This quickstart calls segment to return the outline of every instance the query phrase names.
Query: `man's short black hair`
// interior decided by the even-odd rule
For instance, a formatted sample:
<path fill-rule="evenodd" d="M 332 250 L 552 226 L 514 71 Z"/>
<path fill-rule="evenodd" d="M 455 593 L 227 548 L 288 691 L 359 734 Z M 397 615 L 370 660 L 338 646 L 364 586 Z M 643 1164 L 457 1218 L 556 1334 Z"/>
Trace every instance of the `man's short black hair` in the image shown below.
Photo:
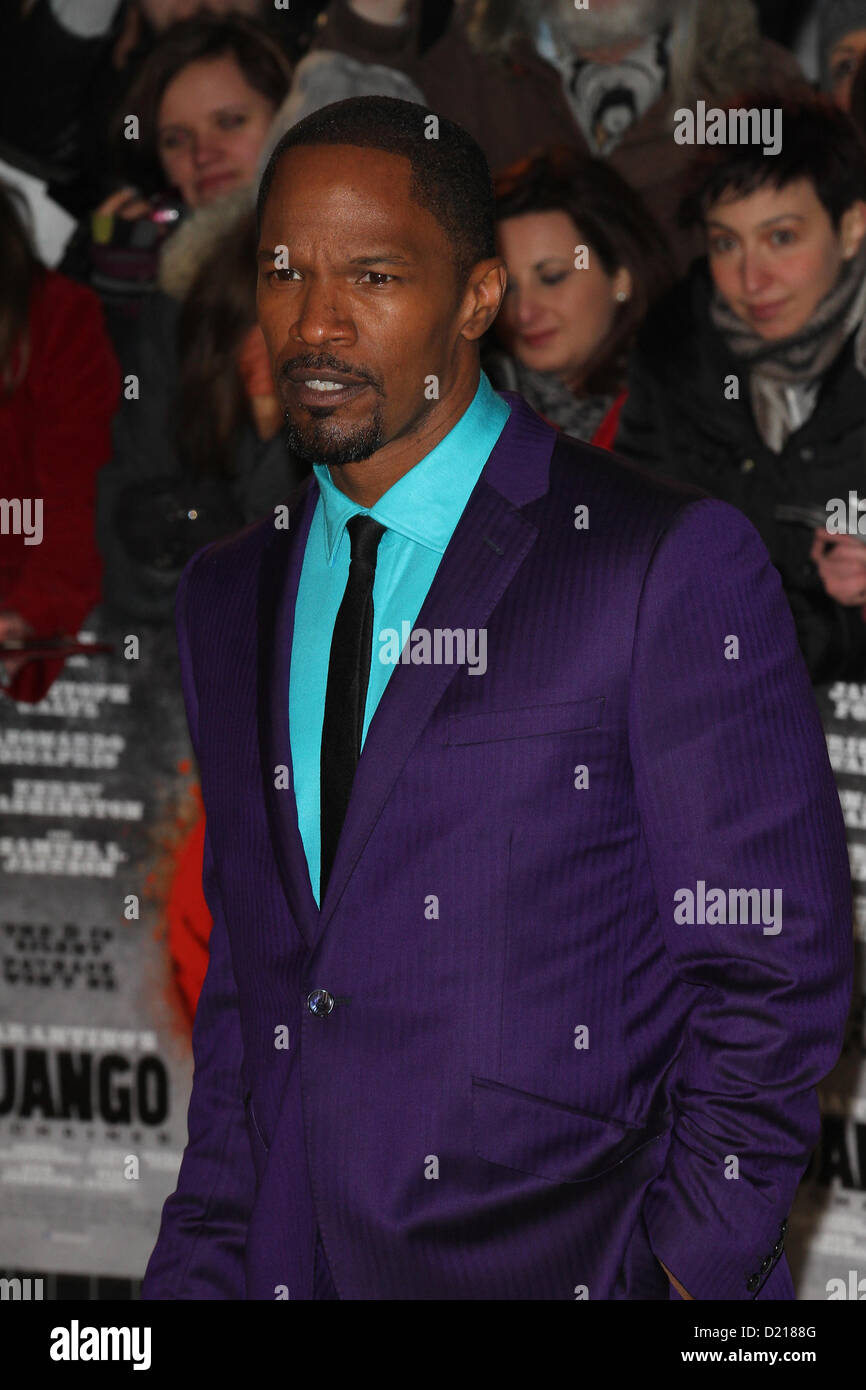
<path fill-rule="evenodd" d="M 866 144 L 850 117 L 822 94 L 800 89 L 783 95 L 774 90 L 744 92 L 727 103 L 725 109 L 781 109 L 782 145 L 780 153 L 767 157 L 760 144 L 710 145 L 695 158 L 686 174 L 677 219 L 684 228 L 703 224 L 710 209 L 721 200 L 745 197 L 768 185 L 779 190 L 800 179 L 810 180 L 837 233 L 843 213 L 858 199 L 866 199 Z"/>
<path fill-rule="evenodd" d="M 422 105 L 393 97 L 365 96 L 345 99 L 320 108 L 293 126 L 279 140 L 264 171 L 259 188 L 256 211 L 257 232 L 260 236 L 264 207 L 281 154 L 296 146 L 343 145 L 378 149 L 407 158 L 411 164 L 410 197 L 438 220 L 453 248 L 457 282 L 462 288 L 472 267 L 480 261 L 495 256 L 495 202 L 489 165 L 479 145 L 462 127 Z"/>

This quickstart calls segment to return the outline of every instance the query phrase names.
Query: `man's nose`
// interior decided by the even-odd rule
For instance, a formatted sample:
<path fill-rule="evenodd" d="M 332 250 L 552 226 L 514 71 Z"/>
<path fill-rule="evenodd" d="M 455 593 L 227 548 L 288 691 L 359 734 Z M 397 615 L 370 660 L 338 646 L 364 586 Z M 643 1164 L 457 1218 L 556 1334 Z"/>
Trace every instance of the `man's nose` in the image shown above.
<path fill-rule="evenodd" d="M 336 287 L 312 283 L 301 294 L 296 317 L 291 329 L 292 337 L 312 345 L 317 345 L 327 341 L 351 342 L 355 339 L 355 331 L 351 319 L 340 304 Z"/>

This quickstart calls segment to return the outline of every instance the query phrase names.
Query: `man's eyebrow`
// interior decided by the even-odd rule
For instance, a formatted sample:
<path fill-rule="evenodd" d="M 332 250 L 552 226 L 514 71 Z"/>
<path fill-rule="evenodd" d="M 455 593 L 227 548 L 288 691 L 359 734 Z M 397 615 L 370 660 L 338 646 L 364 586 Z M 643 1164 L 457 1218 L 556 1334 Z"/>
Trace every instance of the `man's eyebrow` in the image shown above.
<path fill-rule="evenodd" d="M 347 263 L 354 266 L 366 266 L 380 264 L 387 264 L 411 266 L 414 262 L 409 258 L 394 252 L 383 252 L 377 254 L 353 257 Z M 266 261 L 274 258 L 276 253 L 276 247 L 259 250 L 256 257 L 257 261 Z"/>
<path fill-rule="evenodd" d="M 395 252 L 384 252 L 376 254 L 350 258 L 348 263 L 352 265 L 370 265 L 383 263 L 408 266 L 413 263 L 411 259 Z"/>

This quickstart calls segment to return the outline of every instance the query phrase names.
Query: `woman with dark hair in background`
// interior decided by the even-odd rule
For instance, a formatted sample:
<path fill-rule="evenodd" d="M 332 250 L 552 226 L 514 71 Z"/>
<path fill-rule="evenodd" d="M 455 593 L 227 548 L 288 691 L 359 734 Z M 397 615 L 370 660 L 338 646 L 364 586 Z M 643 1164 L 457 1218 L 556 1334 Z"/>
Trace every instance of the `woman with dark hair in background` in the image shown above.
<path fill-rule="evenodd" d="M 5 0 L 0 7 L 0 142 L 13 166 L 28 169 L 50 182 L 50 196 L 78 221 L 115 189 L 124 165 L 107 135 L 113 112 L 126 104 L 126 93 L 155 44 L 170 26 L 199 13 L 241 13 L 263 22 L 293 62 L 306 50 L 316 12 L 296 0 L 288 9 L 276 9 L 273 0 Z"/>
<path fill-rule="evenodd" d="M 866 147 L 851 119 L 826 98 L 814 95 L 783 103 L 784 147 L 769 159 L 757 143 L 710 147 L 696 160 L 680 216 L 703 227 L 708 254 L 649 316 L 637 342 L 615 448 L 644 466 L 695 485 L 741 509 L 758 529 L 782 578 L 798 629 L 800 644 L 814 682 L 866 677 L 866 547 L 857 535 L 827 533 L 830 502 L 862 489 L 866 462 Z M 735 105 L 760 108 L 769 104 L 766 92 L 744 95 Z"/>
<path fill-rule="evenodd" d="M 519 391 L 539 413 L 566 432 L 586 440 L 609 443 L 621 401 L 629 351 L 646 310 L 673 283 L 673 262 L 663 236 L 639 196 L 608 163 L 559 147 L 516 164 L 495 181 L 498 248 L 507 265 L 508 283 L 503 305 L 492 332 L 505 351 L 488 355 L 484 366 L 495 387 Z"/>
<path fill-rule="evenodd" d="M 94 536 L 95 474 L 111 453 L 110 423 L 120 395 L 120 374 L 104 324 L 100 302 L 92 292 L 39 264 L 12 191 L 0 185 L 0 491 L 6 507 L 0 551 L 0 644 L 40 637 L 73 636 L 100 596 L 101 564 Z M 62 668 L 62 660 L 32 660 L 21 654 L 0 657 L 0 681 L 12 699 L 31 702 L 41 699 Z"/>
<path fill-rule="evenodd" d="M 282 49 L 262 24 L 240 15 L 216 16 L 204 14 L 171 26 L 159 39 L 114 117 L 114 141 L 125 150 L 125 163 L 132 181 L 109 196 L 73 236 L 60 267 L 65 273 L 91 284 L 102 296 L 112 335 L 128 367 L 127 348 L 135 341 L 130 329 L 139 312 L 142 297 L 153 290 L 164 244 L 182 218 L 188 219 L 254 183 L 261 154 L 276 112 L 289 90 L 292 68 Z M 130 116 L 137 118 L 138 130 L 130 139 Z"/>

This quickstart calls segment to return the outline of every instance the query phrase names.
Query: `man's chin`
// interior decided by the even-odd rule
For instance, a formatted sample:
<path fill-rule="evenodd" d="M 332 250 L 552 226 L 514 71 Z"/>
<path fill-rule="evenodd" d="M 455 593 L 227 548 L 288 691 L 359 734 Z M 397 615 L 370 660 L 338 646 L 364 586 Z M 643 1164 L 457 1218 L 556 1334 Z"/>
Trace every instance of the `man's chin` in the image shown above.
<path fill-rule="evenodd" d="M 287 417 L 284 433 L 286 445 L 293 454 L 311 464 L 338 466 L 367 459 L 380 450 L 385 442 L 381 417 L 377 411 L 368 422 L 351 427 L 339 426 L 332 418 L 297 421 Z"/>

